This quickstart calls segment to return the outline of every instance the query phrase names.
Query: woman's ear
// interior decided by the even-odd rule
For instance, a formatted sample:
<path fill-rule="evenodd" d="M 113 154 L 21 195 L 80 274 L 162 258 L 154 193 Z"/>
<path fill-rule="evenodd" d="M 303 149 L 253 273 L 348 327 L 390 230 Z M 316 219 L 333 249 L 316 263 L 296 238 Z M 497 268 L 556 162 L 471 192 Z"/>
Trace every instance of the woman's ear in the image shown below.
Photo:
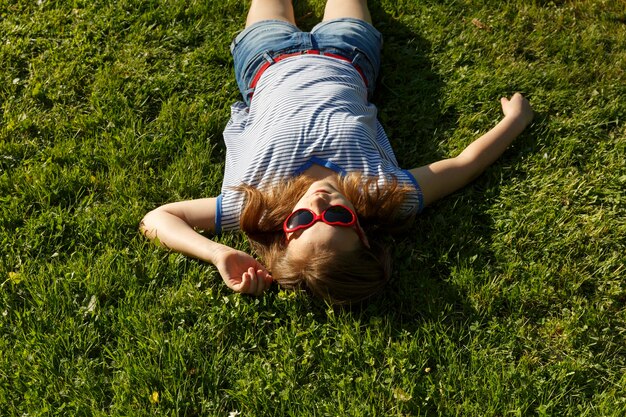
<path fill-rule="evenodd" d="M 369 241 L 366 234 L 364 230 L 361 226 L 359 222 L 357 222 L 358 233 L 361 240 L 367 249 L 371 249 Z"/>

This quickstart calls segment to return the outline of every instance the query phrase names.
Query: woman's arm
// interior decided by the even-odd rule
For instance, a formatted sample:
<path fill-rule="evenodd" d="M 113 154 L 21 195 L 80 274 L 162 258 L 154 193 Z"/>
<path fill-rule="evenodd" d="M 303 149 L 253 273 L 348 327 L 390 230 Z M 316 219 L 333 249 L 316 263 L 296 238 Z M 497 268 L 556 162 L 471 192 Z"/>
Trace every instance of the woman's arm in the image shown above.
<path fill-rule="evenodd" d="M 456 157 L 442 160 L 428 165 L 409 170 L 420 186 L 423 194 L 425 206 L 463 187 L 480 175 L 483 171 L 495 161 L 532 120 L 533 112 L 529 103 L 521 94 L 517 93 L 510 99 L 501 98 L 502 109 L 505 117 L 491 130 L 470 144 Z"/>
<path fill-rule="evenodd" d="M 214 264 L 218 269 L 227 286 L 237 292 L 259 295 L 271 285 L 272 279 L 267 269 L 250 255 L 213 241 L 199 234 L 195 229 L 201 229 L 214 233 L 217 204 L 216 197 L 176 202 L 164 205 L 146 214 L 140 224 L 140 229 L 144 235 L 171 250 Z"/>

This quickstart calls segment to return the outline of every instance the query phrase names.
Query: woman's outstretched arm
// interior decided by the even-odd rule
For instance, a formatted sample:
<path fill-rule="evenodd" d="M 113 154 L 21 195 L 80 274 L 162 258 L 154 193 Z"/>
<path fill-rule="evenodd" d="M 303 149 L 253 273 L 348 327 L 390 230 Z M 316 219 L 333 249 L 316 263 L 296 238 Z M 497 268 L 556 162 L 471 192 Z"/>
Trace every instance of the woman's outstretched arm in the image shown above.
<path fill-rule="evenodd" d="M 204 230 L 211 233 L 215 231 L 215 221 L 217 202 L 216 197 L 176 202 L 164 205 L 146 214 L 140 224 L 140 229 L 145 236 L 171 250 L 214 264 L 218 269 L 227 286 L 237 292 L 259 295 L 271 285 L 273 279 L 266 268 L 250 255 L 227 246 L 213 241 L 198 233 L 196 229 Z"/>
<path fill-rule="evenodd" d="M 533 112 L 529 103 L 521 94 L 516 93 L 510 100 L 502 97 L 501 101 L 504 117 L 494 128 L 470 144 L 456 157 L 442 160 L 422 167 L 411 169 L 410 171 L 422 189 L 425 206 L 463 187 L 480 175 L 483 171 L 500 157 L 505 150 L 533 119 Z"/>

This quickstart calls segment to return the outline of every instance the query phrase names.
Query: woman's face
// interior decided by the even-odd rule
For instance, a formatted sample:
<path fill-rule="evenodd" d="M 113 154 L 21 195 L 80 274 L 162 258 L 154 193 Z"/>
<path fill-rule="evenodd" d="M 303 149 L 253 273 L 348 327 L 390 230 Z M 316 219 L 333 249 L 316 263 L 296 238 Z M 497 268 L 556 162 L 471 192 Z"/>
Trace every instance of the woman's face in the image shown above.
<path fill-rule="evenodd" d="M 311 255 L 320 250 L 343 251 L 352 251 L 362 244 L 369 245 L 359 223 L 352 227 L 333 226 L 319 221 L 305 229 L 301 229 L 287 234 L 288 250 L 301 256 Z M 333 181 L 325 180 L 319 180 L 312 184 L 296 204 L 292 211 L 302 208 L 310 209 L 318 215 L 330 206 L 340 204 L 354 210 L 354 206 L 344 195 L 340 193 Z M 358 228 L 364 239 L 363 244 L 356 228 Z"/>

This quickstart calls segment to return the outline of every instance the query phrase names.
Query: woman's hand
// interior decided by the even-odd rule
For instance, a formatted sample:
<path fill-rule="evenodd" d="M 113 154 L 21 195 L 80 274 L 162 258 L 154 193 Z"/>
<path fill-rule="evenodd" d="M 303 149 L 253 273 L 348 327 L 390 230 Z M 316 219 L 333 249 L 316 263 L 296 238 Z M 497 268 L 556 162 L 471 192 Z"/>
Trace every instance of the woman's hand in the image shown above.
<path fill-rule="evenodd" d="M 515 93 L 510 99 L 502 96 L 501 101 L 502 109 L 505 117 L 511 117 L 523 123 L 523 126 L 527 126 L 532 121 L 534 114 L 532 109 L 528 100 L 519 93 Z"/>
<path fill-rule="evenodd" d="M 504 96 L 501 100 L 502 109 L 505 116 L 496 126 L 471 143 L 457 156 L 432 163 L 428 165 L 412 169 L 410 172 L 420 185 L 425 206 L 457 190 L 472 181 L 497 159 L 533 119 L 533 111 L 528 101 L 521 94 L 516 93 L 509 99 Z"/>
<path fill-rule="evenodd" d="M 273 281 L 272 277 L 264 266 L 247 253 L 230 248 L 226 248 L 217 255 L 214 263 L 218 269 L 222 278 L 228 287 L 236 292 L 250 294 L 258 296 L 270 287 Z"/>
<path fill-rule="evenodd" d="M 148 213 L 141 222 L 141 230 L 149 238 L 153 240 L 158 239 L 160 244 L 174 251 L 214 264 L 218 269 L 222 278 L 228 287 L 237 292 L 258 295 L 270 287 L 273 280 L 267 269 L 250 255 L 213 241 L 198 233 L 195 229 L 197 228 L 213 232 L 215 228 L 217 198 L 202 199 L 182 201 L 164 205 Z"/>

